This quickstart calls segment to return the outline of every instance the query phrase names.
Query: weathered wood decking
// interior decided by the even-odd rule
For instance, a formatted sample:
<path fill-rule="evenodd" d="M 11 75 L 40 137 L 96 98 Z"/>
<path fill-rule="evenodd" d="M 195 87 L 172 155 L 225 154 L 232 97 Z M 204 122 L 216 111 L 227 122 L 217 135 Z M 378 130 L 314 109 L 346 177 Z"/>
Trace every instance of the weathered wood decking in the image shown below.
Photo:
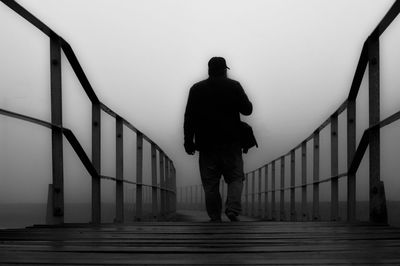
<path fill-rule="evenodd" d="M 24 229 L 0 230 L 0 265 L 16 264 L 57 265 L 113 265 L 156 264 L 160 265 L 173 264 L 187 265 L 192 264 L 219 265 L 223 264 L 242 265 L 274 265 L 278 264 L 297 265 L 351 264 L 370 265 L 387 264 L 400 265 L 400 228 L 372 225 L 364 223 L 353 224 L 317 222 L 247 222 L 214 224 L 203 222 L 160 222 L 156 223 L 138 223 L 127 225 L 109 225 L 93 226 L 86 224 L 74 224 L 56 227 L 40 226 Z"/>

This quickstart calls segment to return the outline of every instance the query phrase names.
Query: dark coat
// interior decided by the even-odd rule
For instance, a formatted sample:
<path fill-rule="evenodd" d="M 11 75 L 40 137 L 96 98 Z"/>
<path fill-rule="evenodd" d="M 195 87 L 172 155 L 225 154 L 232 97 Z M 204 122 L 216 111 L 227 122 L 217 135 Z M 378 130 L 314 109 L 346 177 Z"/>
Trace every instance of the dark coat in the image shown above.
<path fill-rule="evenodd" d="M 231 145 L 235 143 L 240 143 L 240 114 L 249 115 L 252 113 L 252 105 L 239 82 L 225 77 L 211 77 L 193 85 L 190 90 L 184 118 L 184 135 L 186 144 L 195 142 L 195 146 L 196 150 L 204 150 L 217 148 Z"/>

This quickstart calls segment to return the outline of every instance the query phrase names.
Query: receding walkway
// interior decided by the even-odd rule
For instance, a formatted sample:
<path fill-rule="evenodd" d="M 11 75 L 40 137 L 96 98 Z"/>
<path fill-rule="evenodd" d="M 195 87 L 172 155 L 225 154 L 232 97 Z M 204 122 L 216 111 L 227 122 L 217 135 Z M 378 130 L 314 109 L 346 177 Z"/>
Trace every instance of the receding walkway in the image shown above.
<path fill-rule="evenodd" d="M 206 222 L 210 219 L 205 211 L 189 210 L 181 210 L 177 213 L 176 217 L 176 221 L 191 222 Z M 242 216 L 240 216 L 240 220 L 244 222 L 254 221 L 258 221 L 258 220 L 252 217 Z M 229 222 L 229 219 L 224 215 L 221 216 L 223 222 Z"/>
<path fill-rule="evenodd" d="M 274 265 L 278 264 L 299 265 L 353 264 L 366 265 L 390 264 L 400 265 L 400 228 L 370 225 L 365 223 L 352 224 L 313 222 L 248 222 L 211 224 L 206 222 L 177 222 L 139 223 L 124 225 L 113 224 L 97 226 L 85 224 L 74 224 L 55 227 L 39 226 L 25 229 L 7 230 L 0 230 L 0 264 L 5 265 L 18 263 L 35 265 L 113 265 L 156 264 L 160 265 L 173 264 L 187 265 L 192 264 L 217 265 L 227 264 L 236 265 Z M 190 212 L 184 212 L 181 217 L 191 217 Z"/>

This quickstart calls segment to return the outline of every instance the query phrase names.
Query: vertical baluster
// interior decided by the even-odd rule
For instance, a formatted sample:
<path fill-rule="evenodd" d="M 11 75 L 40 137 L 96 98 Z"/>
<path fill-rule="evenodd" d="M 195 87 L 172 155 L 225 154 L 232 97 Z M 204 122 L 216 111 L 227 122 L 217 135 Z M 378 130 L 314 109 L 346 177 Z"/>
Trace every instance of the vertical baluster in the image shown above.
<path fill-rule="evenodd" d="M 204 193 L 202 185 L 200 185 L 200 208 L 203 209 L 204 209 Z"/>
<path fill-rule="evenodd" d="M 295 150 L 291 150 L 290 154 L 291 158 L 291 167 L 290 186 L 290 220 L 292 221 L 296 221 L 296 217 L 295 200 L 295 157 Z"/>
<path fill-rule="evenodd" d="M 308 220 L 307 200 L 307 184 L 306 186 L 307 180 L 307 143 L 305 142 L 303 142 L 301 146 L 302 160 L 302 196 L 302 220 Z"/>
<path fill-rule="evenodd" d="M 121 117 L 117 116 L 116 119 L 116 213 L 115 222 L 120 223 L 124 222 L 124 193 L 123 188 L 124 190 L 123 175 L 123 121 Z"/>
<path fill-rule="evenodd" d="M 170 190 L 169 192 L 170 186 L 170 180 L 169 163 L 169 159 L 166 155 L 165 157 L 165 166 L 164 164 L 165 170 L 165 179 L 166 197 L 166 214 L 168 215 L 170 212 Z"/>
<path fill-rule="evenodd" d="M 224 199 L 225 198 L 224 191 L 224 183 L 223 179 L 221 179 L 220 184 L 221 197 L 222 201 L 222 206 L 224 209 L 224 202 L 225 204 Z"/>
<path fill-rule="evenodd" d="M 63 165 L 63 139 L 62 132 L 57 129 L 52 129 L 52 185 L 51 214 L 48 215 L 49 218 L 48 223 L 57 224 L 64 222 L 64 188 Z M 51 122 L 62 127 L 62 91 L 61 68 L 61 52 L 59 38 L 57 37 L 50 37 L 50 65 L 51 87 Z"/>
<path fill-rule="evenodd" d="M 183 192 L 183 187 L 180 187 L 180 197 L 179 206 L 182 210 L 183 206 L 184 199 Z"/>
<path fill-rule="evenodd" d="M 269 213 L 268 202 L 268 165 L 269 164 L 265 165 L 265 189 L 264 206 L 265 210 L 264 211 L 264 218 L 265 218 L 269 219 L 270 217 L 268 211 Z"/>
<path fill-rule="evenodd" d="M 261 218 L 262 216 L 262 168 L 259 168 L 258 171 L 258 207 L 257 216 Z"/>
<path fill-rule="evenodd" d="M 193 209 L 193 185 L 191 185 L 190 188 L 190 209 Z"/>
<path fill-rule="evenodd" d="M 385 193 L 383 181 L 381 181 L 380 164 L 380 128 L 378 127 L 371 131 L 369 138 L 370 138 L 369 149 L 369 214 L 371 222 L 382 223 L 387 223 L 388 220 L 387 215 L 387 211 Z M 369 125 L 370 127 L 380 122 L 380 65 L 379 42 L 379 37 L 371 36 L 369 39 L 368 47 L 369 65 Z"/>
<path fill-rule="evenodd" d="M 319 160 L 320 152 L 319 148 L 320 144 L 319 145 L 320 140 L 319 133 L 318 131 L 314 133 L 313 140 L 314 149 L 313 150 L 313 183 L 314 181 L 313 188 L 313 220 L 320 220 L 319 211 L 319 183 L 314 183 L 319 181 L 319 177 L 320 173 L 319 168 Z"/>
<path fill-rule="evenodd" d="M 356 148 L 356 104 L 355 100 L 349 100 L 347 106 L 347 156 L 348 168 L 350 167 Z M 355 221 L 356 201 L 356 174 L 349 174 L 347 178 L 347 221 Z"/>
<path fill-rule="evenodd" d="M 143 194 L 142 196 L 143 190 L 142 182 L 143 180 L 143 137 L 142 133 L 138 131 L 137 133 L 136 154 L 136 207 L 136 220 L 138 221 L 142 220 Z"/>
<path fill-rule="evenodd" d="M 99 103 L 93 103 L 92 106 L 92 163 L 97 172 L 100 175 L 96 177 L 92 177 L 92 206 L 91 219 L 93 224 L 97 224 L 101 223 L 101 181 L 100 177 L 101 169 L 101 111 Z"/>
<path fill-rule="evenodd" d="M 276 194 L 275 188 L 276 190 L 275 183 L 275 179 L 276 175 L 275 168 L 275 161 L 273 161 L 272 164 L 272 168 L 271 185 L 271 191 L 272 189 L 271 198 L 271 206 L 272 220 L 274 220 L 275 221 L 277 217 L 276 216 L 276 203 L 275 192 Z"/>
<path fill-rule="evenodd" d="M 255 171 L 253 171 L 252 173 L 252 177 L 251 184 L 252 182 L 251 189 L 251 216 L 255 216 Z"/>
<path fill-rule="evenodd" d="M 157 154 L 156 147 L 154 143 L 151 143 L 151 162 L 152 182 L 152 211 L 153 219 L 157 219 L 158 209 L 158 198 L 157 191 L 158 193 L 157 184 Z"/>
<path fill-rule="evenodd" d="M 189 200 L 189 186 L 186 186 L 185 189 L 186 199 L 185 201 L 186 209 L 189 209 L 189 205 L 190 201 Z"/>
<path fill-rule="evenodd" d="M 337 176 L 338 174 L 338 116 L 339 115 L 335 114 L 331 117 L 331 176 Z M 334 221 L 338 221 L 339 218 L 338 213 L 338 178 L 333 178 L 331 181 L 331 220 Z"/>
<path fill-rule="evenodd" d="M 280 220 L 283 221 L 285 220 L 285 193 L 284 189 L 285 183 L 285 158 L 283 155 L 281 158 L 281 171 L 280 178 L 281 176 L 280 191 Z"/>
<path fill-rule="evenodd" d="M 165 173 L 164 162 L 165 156 L 163 151 L 160 151 L 159 154 L 159 163 L 160 181 L 160 215 L 163 217 L 165 215 L 166 209 L 166 201 L 165 182 Z"/>
<path fill-rule="evenodd" d="M 245 178 L 245 214 L 248 215 L 249 215 L 249 210 L 248 203 L 249 205 L 248 196 L 248 173 L 246 173 Z"/>
<path fill-rule="evenodd" d="M 173 194 L 173 212 L 175 213 L 177 209 L 177 192 L 176 175 L 176 169 L 172 161 L 171 160 L 172 177 L 172 185 L 174 193 Z"/>
<path fill-rule="evenodd" d="M 200 199 L 199 194 L 201 193 L 199 185 L 197 185 L 195 186 L 196 192 L 196 207 L 197 211 L 200 207 L 198 206 L 200 206 L 199 197 Z"/>

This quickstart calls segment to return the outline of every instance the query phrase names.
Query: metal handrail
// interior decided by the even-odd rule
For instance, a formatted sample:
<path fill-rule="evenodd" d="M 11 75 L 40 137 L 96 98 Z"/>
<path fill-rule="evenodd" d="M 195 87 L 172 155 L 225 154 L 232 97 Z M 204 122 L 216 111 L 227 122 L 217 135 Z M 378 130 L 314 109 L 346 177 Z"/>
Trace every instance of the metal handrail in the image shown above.
<path fill-rule="evenodd" d="M 307 137 L 297 145 L 286 153 L 272 160 L 253 170 L 246 173 L 246 176 L 253 175 L 253 183 L 256 172 L 259 172 L 259 178 L 261 178 L 261 172 L 264 167 L 267 179 L 267 170 L 269 165 L 279 161 L 284 162 L 284 158 L 289 155 L 294 156 L 294 151 L 302 147 L 309 141 L 313 139 L 318 141 L 313 150 L 317 149 L 317 154 L 319 154 L 319 133 L 334 120 L 337 125 L 337 118 L 343 111 L 348 110 L 348 124 L 352 123 L 350 145 L 355 145 L 355 101 L 357 97 L 366 68 L 368 64 L 376 65 L 376 59 L 370 55 L 370 49 L 379 56 L 379 38 L 400 13 L 400 0 L 396 0 L 386 14 L 365 41 L 363 45 L 356 69 L 347 98 L 330 116 Z M 266 189 L 262 192 L 260 187 L 257 193 L 253 192 L 245 194 L 247 203 L 247 196 L 251 195 L 273 193 L 273 199 L 275 196 L 274 192 L 281 191 L 281 201 L 284 197 L 282 192 L 286 190 L 291 190 L 291 205 L 294 205 L 294 189 L 299 188 L 314 187 L 314 192 L 318 192 L 318 185 L 326 182 L 333 181 L 337 182 L 337 180 L 345 176 L 352 177 L 352 184 L 347 184 L 354 186 L 349 192 L 348 196 L 352 199 L 348 199 L 348 220 L 351 221 L 355 219 L 355 175 L 368 146 L 370 145 L 371 141 L 378 139 L 375 134 L 376 130 L 386 126 L 400 119 L 400 110 L 385 119 L 375 123 L 364 130 L 361 140 L 354 152 L 349 151 L 348 145 L 348 168 L 347 172 L 340 174 L 335 174 L 328 178 L 321 179 L 321 176 L 314 176 L 313 182 L 305 182 L 304 178 L 301 185 L 294 186 L 293 182 L 289 187 L 281 186 L 285 183 L 282 181 L 280 188 Z M 379 184 L 375 184 L 374 191 L 383 190 L 383 182 Z M 370 217 L 371 221 L 386 222 L 384 218 Z M 294 206 L 291 206 L 291 219 L 295 219 Z M 318 195 L 313 201 L 319 201 Z M 317 169 L 319 169 L 319 160 L 317 163 Z M 296 171 L 292 168 L 292 175 Z M 338 217 L 332 217 L 332 219 L 338 219 Z M 301 203 L 307 199 L 303 198 Z M 378 96 L 379 94 L 379 86 L 378 88 Z M 294 182 L 294 178 L 290 181 Z M 336 197 L 336 205 L 338 199 Z M 314 211 L 318 212 L 318 208 Z M 379 109 L 379 102 L 377 108 Z M 254 197 L 252 199 L 254 204 Z M 303 216 L 305 215 L 303 209 Z M 318 217 L 313 218 L 318 219 Z"/>
<path fill-rule="evenodd" d="M 135 182 L 127 180 L 117 174 L 117 177 L 102 176 L 91 161 L 75 136 L 72 131 L 62 126 L 24 115 L 2 109 L 0 109 L 0 114 L 26 121 L 50 128 L 54 132 L 62 132 L 69 142 L 85 167 L 92 177 L 96 179 L 101 178 L 116 181 L 116 183 L 125 183 L 134 184 L 140 187 L 144 186 L 153 188 L 153 194 L 158 189 L 163 192 L 167 192 L 176 195 L 174 187 L 176 187 L 175 168 L 173 162 L 165 152 L 151 139 L 140 131 L 124 118 L 115 112 L 100 101 L 93 89 L 70 44 L 44 23 L 23 7 L 14 0 L 0 0 L 7 6 L 50 38 L 52 43 L 58 45 L 65 55 L 87 96 L 93 105 L 93 111 L 92 115 L 100 115 L 99 111 L 102 110 L 106 113 L 115 118 L 117 122 L 122 122 L 119 127 L 122 131 L 122 124 L 135 133 L 140 140 L 144 139 L 152 146 L 152 164 L 156 157 L 156 152 L 158 149 L 160 156 L 160 166 L 165 167 L 165 177 L 174 179 L 173 181 L 168 179 L 162 180 L 160 186 L 145 184 L 141 182 Z M 100 222 L 100 193 L 99 187 L 96 187 L 96 195 L 92 195 L 92 202 L 95 198 L 95 203 L 91 202 L 97 206 L 92 211 L 92 222 L 96 223 Z M 173 205 L 169 206 L 161 206 L 161 208 L 174 208 L 173 200 L 169 196 L 162 194 L 161 200 L 169 201 Z M 63 211 L 53 211 L 59 216 L 63 216 Z M 154 161 L 152 168 L 153 173 L 157 165 Z M 173 172 L 171 177 L 167 172 L 167 170 Z M 165 164 L 161 160 L 161 154 L 165 160 Z M 136 148 L 141 151 L 143 146 Z M 98 123 L 93 119 L 94 124 Z M 52 62 L 52 64 L 57 64 L 57 62 Z M 153 208 L 158 207 L 153 204 Z M 122 211 L 121 217 L 123 217 L 123 209 Z M 159 174 L 163 176 L 164 172 Z M 175 182 L 175 184 L 171 184 L 170 182 Z M 157 196 L 153 200 L 157 200 Z M 172 189 L 167 187 L 172 186 Z M 94 188 L 92 186 L 92 193 Z M 117 209 L 119 207 L 117 202 Z"/>

